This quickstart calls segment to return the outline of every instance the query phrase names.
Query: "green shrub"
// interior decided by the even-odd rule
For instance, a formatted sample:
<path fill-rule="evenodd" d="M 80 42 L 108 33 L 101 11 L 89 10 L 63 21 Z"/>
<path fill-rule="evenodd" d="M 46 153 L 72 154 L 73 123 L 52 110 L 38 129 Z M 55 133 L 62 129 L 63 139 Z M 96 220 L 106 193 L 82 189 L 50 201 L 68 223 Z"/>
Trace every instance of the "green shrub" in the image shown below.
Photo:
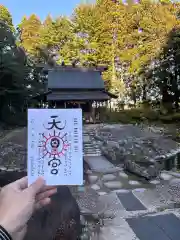
<path fill-rule="evenodd" d="M 169 123 L 173 122 L 172 116 L 170 115 L 160 115 L 159 118 L 159 120 L 165 123 Z"/>
<path fill-rule="evenodd" d="M 160 111 L 151 109 L 150 109 L 135 108 L 131 109 L 116 111 L 106 111 L 105 116 L 105 122 L 109 122 L 118 123 L 118 122 L 122 123 L 126 123 L 126 124 L 130 123 L 134 124 L 132 123 L 149 122 L 156 122 L 160 121 L 166 123 L 170 123 L 180 121 L 180 113 L 166 114 L 161 114 Z"/>
<path fill-rule="evenodd" d="M 159 112 L 154 110 L 150 109 L 143 110 L 142 108 L 139 108 L 135 109 L 125 110 L 124 109 L 123 114 L 127 115 L 130 120 L 144 121 L 147 120 L 153 121 L 157 121 L 159 117 Z M 120 111 L 119 114 L 122 114 L 122 111 Z"/>
<path fill-rule="evenodd" d="M 142 118 L 142 110 L 137 108 L 138 109 L 133 109 L 125 110 L 124 113 L 125 114 L 131 119 L 135 119 L 136 120 L 137 119 L 138 120 Z"/>
<path fill-rule="evenodd" d="M 139 108 L 146 110 L 146 109 L 150 109 L 151 108 L 151 104 L 150 101 L 147 100 L 138 104 L 139 106 Z"/>
<path fill-rule="evenodd" d="M 178 113 L 174 113 L 172 116 L 173 121 L 180 121 L 180 112 L 176 112 Z"/>
<path fill-rule="evenodd" d="M 107 113 L 106 114 L 105 120 L 106 122 L 119 123 L 117 122 L 127 123 L 131 122 L 131 118 L 130 120 L 129 118 L 126 114 L 118 112 L 109 112 Z"/>
<path fill-rule="evenodd" d="M 168 123 L 179 122 L 180 120 L 180 113 L 174 113 L 172 114 L 164 115 L 160 115 L 159 119 L 163 122 Z"/>
<path fill-rule="evenodd" d="M 148 120 L 153 121 L 157 121 L 159 118 L 159 112 L 154 110 L 148 110 L 143 112 L 143 117 L 144 117 Z"/>

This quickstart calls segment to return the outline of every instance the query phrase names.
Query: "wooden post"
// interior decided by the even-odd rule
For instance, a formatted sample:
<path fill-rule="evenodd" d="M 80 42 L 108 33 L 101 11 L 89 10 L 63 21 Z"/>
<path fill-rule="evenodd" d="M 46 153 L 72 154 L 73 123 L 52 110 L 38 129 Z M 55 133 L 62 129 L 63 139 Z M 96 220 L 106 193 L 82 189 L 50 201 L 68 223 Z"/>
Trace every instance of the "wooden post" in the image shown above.
<path fill-rule="evenodd" d="M 101 109 L 98 105 L 97 103 L 96 106 L 96 110 L 98 118 L 98 122 L 101 121 L 100 109 Z"/>
<path fill-rule="evenodd" d="M 95 121 L 96 121 L 97 113 L 97 101 L 95 101 L 94 112 Z"/>

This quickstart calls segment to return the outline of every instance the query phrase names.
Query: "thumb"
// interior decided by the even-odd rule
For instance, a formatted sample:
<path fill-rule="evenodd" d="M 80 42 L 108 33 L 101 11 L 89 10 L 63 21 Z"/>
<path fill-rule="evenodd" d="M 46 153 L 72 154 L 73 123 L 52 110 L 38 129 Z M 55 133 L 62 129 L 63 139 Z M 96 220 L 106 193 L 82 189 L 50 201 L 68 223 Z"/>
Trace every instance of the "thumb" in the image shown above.
<path fill-rule="evenodd" d="M 26 190 L 29 194 L 35 197 L 42 189 L 45 185 L 45 180 L 41 177 L 39 177 L 36 181 L 29 186 Z"/>

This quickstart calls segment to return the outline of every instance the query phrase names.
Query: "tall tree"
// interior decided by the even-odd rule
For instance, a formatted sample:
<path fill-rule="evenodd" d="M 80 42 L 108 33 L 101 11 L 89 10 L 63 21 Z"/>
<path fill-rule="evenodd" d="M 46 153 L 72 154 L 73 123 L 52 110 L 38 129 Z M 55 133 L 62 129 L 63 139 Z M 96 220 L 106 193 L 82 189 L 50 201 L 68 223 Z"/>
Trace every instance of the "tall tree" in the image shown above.
<path fill-rule="evenodd" d="M 126 26 L 126 5 L 118 1 L 100 0 L 97 5 L 98 11 L 101 15 L 101 32 L 99 36 L 100 50 L 101 55 L 102 59 L 106 59 L 106 63 L 109 65 L 109 69 L 104 75 L 104 77 L 109 83 L 113 92 L 122 97 L 122 89 L 124 89 L 123 75 L 124 71 L 124 64 L 120 58 L 121 52 L 123 49 L 123 45 L 124 37 L 126 34 L 127 29 Z"/>
<path fill-rule="evenodd" d="M 98 17 L 97 12 L 95 6 L 91 4 L 80 4 L 75 10 L 73 14 L 74 33 L 75 33 L 74 41 L 74 45 L 76 49 L 78 55 L 79 61 L 83 64 L 87 65 L 96 64 L 98 60 L 98 43 L 96 37 L 98 33 L 98 26 L 99 28 Z"/>
<path fill-rule="evenodd" d="M 136 4 L 126 5 L 126 31 L 123 35 L 122 48 L 121 52 L 120 57 L 122 61 L 128 62 L 129 66 L 129 72 L 131 75 L 131 80 L 132 86 L 137 85 L 142 88 L 143 94 L 143 99 L 146 99 L 147 92 L 149 84 L 144 74 L 143 79 L 138 77 L 142 69 L 146 69 L 145 71 L 152 67 L 153 61 L 160 53 L 168 37 L 168 33 L 170 32 L 173 27 L 177 25 L 177 21 L 176 14 L 177 9 L 174 4 L 170 4 L 154 3 L 148 0 L 144 0 Z"/>
<path fill-rule="evenodd" d="M 57 60 L 62 61 L 62 58 L 64 58 L 64 56 L 62 56 L 62 50 L 66 44 L 67 46 L 67 44 L 72 41 L 72 24 L 70 20 L 66 17 L 59 17 L 55 19 L 53 19 L 49 16 L 48 15 L 45 21 L 42 26 L 41 31 L 41 44 L 48 49 L 48 51 L 56 57 L 57 57 Z M 67 52 L 66 52 L 67 54 L 69 53 Z"/>
<path fill-rule="evenodd" d="M 75 44 L 77 51 L 79 60 L 81 64 L 92 65 L 97 65 L 101 64 L 105 65 L 110 65 L 109 70 L 103 76 L 106 81 L 107 86 L 109 87 L 111 82 L 112 74 L 113 66 L 112 68 L 113 51 L 115 52 L 118 50 L 117 47 L 113 46 L 113 36 L 114 32 L 113 25 L 113 12 L 116 8 L 115 2 L 108 0 L 102 0 L 94 4 L 80 4 L 75 10 L 73 14 L 73 19 L 75 35 L 76 36 L 75 40 Z"/>
<path fill-rule="evenodd" d="M 21 42 L 20 45 L 24 47 L 24 48 L 28 53 L 33 55 L 37 55 L 37 47 L 39 46 L 40 42 L 40 36 L 41 22 L 39 18 L 34 14 L 33 14 L 28 18 L 24 17 L 18 27 L 19 27 L 20 33 L 20 38 Z"/>
<path fill-rule="evenodd" d="M 156 49 L 152 48 L 152 49 L 156 54 L 148 63 L 144 68 L 144 73 L 143 77 L 148 79 L 148 88 L 153 95 L 157 95 L 162 97 L 162 101 L 163 105 L 167 107 L 172 109 L 172 104 L 176 101 L 176 108 L 178 108 L 178 98 L 179 93 L 178 88 L 178 60 L 177 56 L 179 51 L 178 49 L 179 43 L 178 31 L 179 33 L 180 22 L 178 18 L 178 15 L 180 4 L 176 3 L 163 3 L 156 5 L 156 19 L 162 20 L 157 27 L 157 31 L 154 27 L 154 32 L 157 33 L 156 38 L 158 39 L 157 43 L 158 51 L 155 52 Z M 152 90 L 156 88 L 156 91 Z M 163 24 L 163 27 L 160 25 Z M 154 93 L 158 92 L 158 94 Z M 145 92 L 148 93 L 148 91 Z"/>
<path fill-rule="evenodd" d="M 0 20 L 1 20 L 7 24 L 11 29 L 12 30 L 14 30 L 13 22 L 12 21 L 12 17 L 10 13 L 6 7 L 0 4 Z"/>
<path fill-rule="evenodd" d="M 24 79 L 27 73 L 25 65 L 26 63 L 26 57 L 24 51 L 16 45 L 16 40 L 9 26 L 3 22 L 0 22 L 0 116 L 1 118 L 6 116 L 5 112 L 10 111 L 14 106 L 18 107 L 22 106 L 22 101 L 24 93 L 24 88 L 25 84 Z"/>

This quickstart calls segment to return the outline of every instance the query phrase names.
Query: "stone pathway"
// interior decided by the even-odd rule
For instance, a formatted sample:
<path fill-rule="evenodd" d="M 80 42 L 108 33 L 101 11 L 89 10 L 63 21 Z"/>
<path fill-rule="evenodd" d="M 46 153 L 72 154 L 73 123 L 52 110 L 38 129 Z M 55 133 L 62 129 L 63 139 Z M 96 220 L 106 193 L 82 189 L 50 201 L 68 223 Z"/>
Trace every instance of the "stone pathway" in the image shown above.
<path fill-rule="evenodd" d="M 98 191 L 99 195 L 103 195 L 106 193 L 114 192 L 123 190 L 124 189 L 149 188 L 154 188 L 157 183 L 160 183 L 157 181 L 150 184 L 146 180 L 124 172 L 122 167 L 117 167 L 112 164 L 106 157 L 102 156 L 100 149 L 100 145 L 101 143 L 94 139 L 94 131 L 95 130 L 91 129 L 88 131 L 86 128 L 83 134 L 84 144 L 84 159 L 88 166 L 92 170 L 88 171 L 88 178 L 91 185 L 91 188 L 97 191 Z"/>
<path fill-rule="evenodd" d="M 167 209 L 171 209 L 175 207 L 174 202 L 167 191 L 167 188 L 164 187 L 171 181 L 178 178 L 180 182 L 180 174 L 175 174 L 172 172 L 163 171 L 160 177 L 149 182 L 143 179 L 124 172 L 123 167 L 116 167 L 103 156 L 101 154 L 100 147 L 100 143 L 95 140 L 93 136 L 93 130 L 91 127 L 90 131 L 85 130 L 84 139 L 84 159 L 90 168 L 87 172 L 90 185 L 88 187 L 99 195 L 98 200 L 98 205 L 101 210 L 104 208 L 103 213 L 105 217 L 105 225 L 102 227 L 99 239 L 106 240 L 110 239 L 117 240 L 115 239 L 128 240 L 148 240 L 147 235 L 142 233 L 143 228 L 149 230 L 148 225 L 149 223 L 149 218 L 141 218 L 150 216 L 154 214 L 160 214 Z M 171 238 L 170 229 L 165 229 L 168 231 L 163 231 L 156 226 L 155 230 L 152 229 L 154 235 L 154 239 L 169 239 L 178 240 L 178 238 Z M 164 218 L 159 220 L 161 225 L 165 226 L 163 221 L 167 221 L 166 219 L 172 218 L 172 221 L 178 223 L 174 219 L 176 211 L 175 210 L 170 218 L 168 213 Z M 152 221 L 156 221 L 155 217 Z M 96 210 L 98 213 L 98 206 Z M 141 227 L 139 228 L 138 222 Z M 109 219 L 110 216 L 113 219 Z M 175 236 L 178 236 L 177 232 Z M 168 234 L 170 234 L 168 238 Z M 179 225 L 180 227 L 180 220 Z"/>

